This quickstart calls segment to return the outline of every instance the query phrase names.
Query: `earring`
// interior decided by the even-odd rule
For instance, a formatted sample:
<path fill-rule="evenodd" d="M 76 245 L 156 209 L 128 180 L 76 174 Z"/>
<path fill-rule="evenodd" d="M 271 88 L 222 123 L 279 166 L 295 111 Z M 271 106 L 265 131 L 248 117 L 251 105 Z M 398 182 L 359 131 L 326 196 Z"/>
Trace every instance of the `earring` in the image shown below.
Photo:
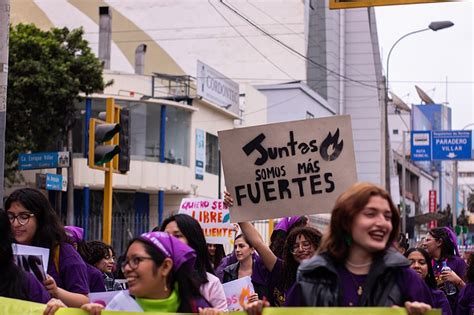
<path fill-rule="evenodd" d="M 164 277 L 164 292 L 167 292 L 168 290 L 166 281 L 166 277 Z"/>
<path fill-rule="evenodd" d="M 347 246 L 351 246 L 352 242 L 352 236 L 350 235 L 346 235 L 348 234 L 344 235 L 344 241 Z"/>

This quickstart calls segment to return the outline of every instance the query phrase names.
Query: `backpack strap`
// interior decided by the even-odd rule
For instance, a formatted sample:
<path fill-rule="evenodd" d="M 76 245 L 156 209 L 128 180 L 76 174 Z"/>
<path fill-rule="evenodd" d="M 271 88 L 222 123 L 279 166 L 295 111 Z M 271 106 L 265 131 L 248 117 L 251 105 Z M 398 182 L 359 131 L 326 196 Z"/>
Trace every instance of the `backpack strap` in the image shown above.
<path fill-rule="evenodd" d="M 53 254 L 53 259 L 54 265 L 58 274 L 60 274 L 59 264 L 60 252 L 60 245 L 58 244 L 59 245 L 55 246 Z"/>

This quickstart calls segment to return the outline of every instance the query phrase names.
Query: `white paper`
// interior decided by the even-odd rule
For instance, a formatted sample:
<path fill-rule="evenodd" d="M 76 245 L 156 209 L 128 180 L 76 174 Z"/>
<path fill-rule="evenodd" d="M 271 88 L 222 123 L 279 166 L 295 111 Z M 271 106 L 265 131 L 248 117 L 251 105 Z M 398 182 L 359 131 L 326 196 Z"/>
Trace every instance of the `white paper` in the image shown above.
<path fill-rule="evenodd" d="M 243 305 L 247 303 L 249 295 L 255 292 L 250 276 L 246 276 L 233 281 L 228 282 L 223 284 L 228 306 L 228 311 L 238 311 L 243 310 Z"/>
<path fill-rule="evenodd" d="M 143 310 L 138 304 L 128 293 L 128 291 L 119 291 L 114 297 L 107 305 L 105 309 L 107 310 L 114 311 L 140 312 L 143 312 Z"/>
<path fill-rule="evenodd" d="M 92 292 L 88 294 L 89 299 L 90 303 L 97 303 L 106 306 L 111 302 L 114 297 L 122 291 L 117 291 L 97 292 Z M 126 294 L 128 294 L 128 290 L 125 290 Z"/>
<path fill-rule="evenodd" d="M 13 251 L 14 255 L 30 255 L 41 256 L 42 258 L 44 271 L 46 275 L 49 261 L 49 254 L 50 250 L 46 248 L 16 244 L 12 244 Z"/>

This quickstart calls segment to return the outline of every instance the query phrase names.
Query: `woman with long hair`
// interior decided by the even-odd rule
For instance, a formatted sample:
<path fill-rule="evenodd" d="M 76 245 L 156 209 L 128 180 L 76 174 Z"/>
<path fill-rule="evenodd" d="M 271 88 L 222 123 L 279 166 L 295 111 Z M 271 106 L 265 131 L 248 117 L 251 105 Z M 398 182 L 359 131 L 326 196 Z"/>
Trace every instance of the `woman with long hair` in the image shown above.
<path fill-rule="evenodd" d="M 466 263 L 459 255 L 456 239 L 456 236 L 450 228 L 446 227 L 438 227 L 430 230 L 424 239 L 423 246 L 432 258 L 430 262 L 432 265 L 438 286 L 443 287 L 444 282 L 449 281 L 455 285 L 458 292 L 465 284 L 463 280 L 466 269 Z M 452 270 L 451 272 L 443 271 L 442 270 L 444 262 Z M 456 298 L 449 298 L 452 307 L 455 307 Z"/>
<path fill-rule="evenodd" d="M 199 222 L 189 215 L 183 214 L 174 214 L 164 220 L 159 229 L 160 231 L 169 233 L 187 245 L 194 249 L 197 257 L 193 274 L 197 281 L 198 281 L 201 295 L 208 301 L 213 308 L 223 310 L 227 310 L 227 302 L 223 287 L 220 281 L 214 274 L 214 270 L 209 258 L 205 237 Z"/>
<path fill-rule="evenodd" d="M 292 216 L 290 217 L 285 217 L 281 219 L 276 225 L 270 237 L 270 246 L 269 244 L 270 249 L 274 254 L 277 257 L 281 259 L 283 258 L 284 248 L 287 237 L 294 228 L 305 226 L 307 225 L 308 219 L 306 216 Z"/>
<path fill-rule="evenodd" d="M 356 183 L 338 197 L 333 208 L 328 232 L 323 238 L 318 254 L 300 264 L 298 271 L 298 279 L 287 296 L 286 306 L 406 306 L 408 313 L 420 313 L 431 308 L 432 300 L 431 292 L 427 286 L 409 266 L 408 260 L 391 246 L 398 239 L 400 218 L 397 209 L 393 203 L 390 196 L 384 189 L 369 183 Z"/>
<path fill-rule="evenodd" d="M 20 244 L 48 248 L 50 251 L 49 261 L 47 269 L 48 277 L 43 283 L 52 297 L 60 299 L 68 306 L 75 307 L 79 307 L 88 301 L 87 295 L 89 291 L 88 278 L 86 266 L 82 259 L 72 245 L 68 243 L 68 239 L 59 218 L 44 195 L 38 190 L 30 188 L 23 188 L 14 191 L 5 201 L 5 208 L 11 224 L 11 229 L 16 242 Z"/>
<path fill-rule="evenodd" d="M 244 234 L 240 234 L 235 238 L 234 245 L 234 252 L 237 262 L 231 264 L 224 268 L 223 273 L 223 283 L 225 283 L 239 279 L 247 276 L 250 277 L 255 291 L 253 294 L 248 297 L 248 302 L 254 302 L 260 299 L 268 299 L 270 293 L 266 284 L 266 280 L 268 277 L 268 272 L 261 263 L 257 262 L 256 258 L 254 255 L 254 249 L 251 243 L 246 238 Z"/>
<path fill-rule="evenodd" d="M 225 256 L 225 252 L 224 247 L 222 244 L 214 244 L 208 243 L 207 246 L 208 252 L 212 267 L 213 267 L 214 271 L 218 268 L 222 260 Z"/>
<path fill-rule="evenodd" d="M 443 291 L 438 289 L 433 270 L 432 266 L 430 263 L 431 259 L 428 253 L 422 248 L 409 248 L 404 254 L 410 262 L 410 268 L 414 270 L 425 282 L 431 290 L 433 297 L 433 307 L 438 309 L 442 309 L 443 315 L 450 315 L 452 314 L 449 302 L 446 297 Z"/>
<path fill-rule="evenodd" d="M 0 271 L 0 296 L 10 298 L 33 301 L 39 303 L 47 303 L 50 298 L 49 294 L 41 283 L 36 278 L 33 274 L 25 272 L 18 267 L 14 262 L 14 256 L 12 246 L 14 240 L 11 231 L 9 219 L 6 213 L 0 208 Z"/>

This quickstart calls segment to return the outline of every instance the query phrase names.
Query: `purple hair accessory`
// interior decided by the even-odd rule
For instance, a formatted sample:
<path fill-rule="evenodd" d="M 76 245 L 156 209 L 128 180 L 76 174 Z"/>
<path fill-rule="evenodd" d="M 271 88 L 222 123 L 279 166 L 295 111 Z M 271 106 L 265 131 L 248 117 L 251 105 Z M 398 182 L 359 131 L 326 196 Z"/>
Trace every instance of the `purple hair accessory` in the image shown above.
<path fill-rule="evenodd" d="M 82 242 L 83 241 L 84 233 L 84 229 L 80 227 L 74 226 L 66 226 L 64 227 L 67 235 L 71 238 L 73 242 L 78 243 Z"/>
<path fill-rule="evenodd" d="M 450 240 L 452 243 L 454 247 L 456 256 L 459 256 L 459 251 L 457 243 L 457 237 L 453 230 L 452 230 L 448 227 L 444 227 L 444 228 L 448 235 Z"/>
<path fill-rule="evenodd" d="M 299 220 L 301 216 L 292 216 L 290 217 L 285 217 L 281 219 L 275 227 L 274 230 L 282 230 L 286 232 Z"/>
<path fill-rule="evenodd" d="M 189 268 L 193 268 L 196 260 L 196 254 L 194 250 L 183 242 L 167 233 L 163 232 L 148 232 L 150 233 L 145 233 L 140 236 L 139 239 L 153 246 L 157 249 L 164 255 L 169 258 L 173 259 L 173 270 L 175 271 L 179 270 L 180 267 L 185 264 L 189 265 Z"/>

